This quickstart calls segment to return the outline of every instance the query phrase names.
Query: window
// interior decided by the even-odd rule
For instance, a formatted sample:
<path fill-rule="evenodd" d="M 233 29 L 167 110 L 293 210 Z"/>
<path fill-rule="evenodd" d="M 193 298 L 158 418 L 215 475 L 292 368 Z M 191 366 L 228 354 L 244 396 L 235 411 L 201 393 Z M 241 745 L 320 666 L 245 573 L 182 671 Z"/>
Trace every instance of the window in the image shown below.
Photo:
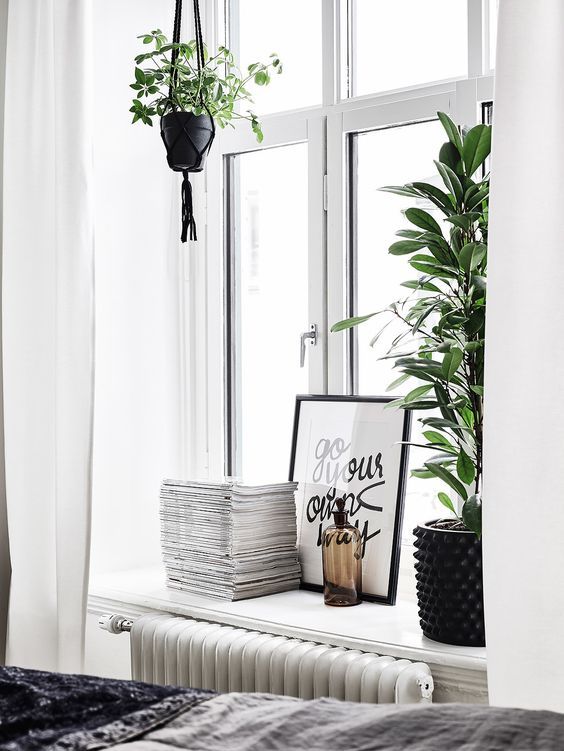
<path fill-rule="evenodd" d="M 273 52 L 281 56 L 284 73 L 271 85 L 258 90 L 255 96 L 256 111 L 263 114 L 317 105 L 321 104 L 322 92 L 321 60 L 322 0 L 286 0 L 282 3 L 266 3 L 262 0 L 236 0 L 231 2 L 230 11 L 231 26 L 229 35 L 232 49 L 238 52 L 243 71 L 250 64 L 259 61 L 266 61 Z"/>
<path fill-rule="evenodd" d="M 466 76 L 468 71 L 468 21 L 466 0 L 355 0 L 349 0 L 348 36 L 349 40 L 349 96 L 359 96 Z"/>
<path fill-rule="evenodd" d="M 215 476 L 225 470 L 250 478 L 277 479 L 287 474 L 294 397 L 297 392 L 382 394 L 391 380 L 389 366 L 378 359 L 384 352 L 385 341 L 368 345 L 377 327 L 367 324 L 350 335 L 329 333 L 331 325 L 354 312 L 369 312 L 394 300 L 409 269 L 386 252 L 402 222 L 403 199 L 377 191 L 383 185 L 433 176 L 433 160 L 445 138 L 435 115 L 441 110 L 468 127 L 481 120 L 494 93 L 488 54 L 491 37 L 490 4 L 476 0 L 306 0 L 266 5 L 255 0 L 209 0 L 220 13 L 227 5 L 228 37 L 245 64 L 275 51 L 284 62 L 285 72 L 257 95 L 256 112 L 263 117 L 264 142 L 258 145 L 245 125 L 220 132 L 207 169 L 207 242 L 192 249 L 202 259 L 185 287 L 193 300 L 206 299 L 197 332 L 198 348 L 187 337 L 187 348 L 197 385 L 189 441 L 201 448 L 191 474 Z M 405 531 L 435 512 L 433 481 L 409 480 Z M 300 336 L 316 326 L 317 342 L 306 344 L 304 367 L 299 367 Z M 422 461 L 413 450 L 413 466 Z"/>
<path fill-rule="evenodd" d="M 232 341 L 237 343 L 229 348 L 231 366 L 229 403 L 230 421 L 236 429 L 230 437 L 229 473 L 258 481 L 285 481 L 288 473 L 288 447 L 291 441 L 295 395 L 308 390 L 307 370 L 300 366 L 298 344 L 300 334 L 308 318 L 307 189 L 307 144 L 295 144 L 235 156 L 228 160 L 231 203 L 229 223 L 234 229 L 229 250 Z"/>

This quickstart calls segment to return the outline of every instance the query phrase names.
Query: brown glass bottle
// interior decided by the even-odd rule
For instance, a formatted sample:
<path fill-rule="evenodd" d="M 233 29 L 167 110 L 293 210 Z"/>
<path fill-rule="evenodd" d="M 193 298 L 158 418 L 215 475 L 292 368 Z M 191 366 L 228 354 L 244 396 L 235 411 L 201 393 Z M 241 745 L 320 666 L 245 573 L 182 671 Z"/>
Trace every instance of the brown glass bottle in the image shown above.
<path fill-rule="evenodd" d="M 362 576 L 362 555 L 361 536 L 358 529 L 348 523 L 348 513 L 344 509 L 345 503 L 343 499 L 336 499 L 337 510 L 333 512 L 335 523 L 324 530 L 322 538 L 322 551 L 324 586 L 324 600 L 326 605 L 335 606 L 349 606 L 361 604 Z"/>

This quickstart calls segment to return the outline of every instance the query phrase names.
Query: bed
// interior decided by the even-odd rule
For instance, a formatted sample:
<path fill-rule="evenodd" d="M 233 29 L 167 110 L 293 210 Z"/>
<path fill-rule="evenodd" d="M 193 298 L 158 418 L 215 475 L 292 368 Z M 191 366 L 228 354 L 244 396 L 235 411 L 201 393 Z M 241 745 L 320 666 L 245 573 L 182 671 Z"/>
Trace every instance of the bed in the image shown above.
<path fill-rule="evenodd" d="M 519 751 L 550 751 L 564 748 L 564 716 L 552 712 L 494 708 L 475 705 L 374 705 L 346 703 L 331 699 L 305 700 L 261 694 L 216 694 L 212 692 L 126 681 L 0 667 L 0 750 L 5 751 L 81 751 L 111 748 L 115 751 L 295 751 L 433 751 L 515 749 Z"/>

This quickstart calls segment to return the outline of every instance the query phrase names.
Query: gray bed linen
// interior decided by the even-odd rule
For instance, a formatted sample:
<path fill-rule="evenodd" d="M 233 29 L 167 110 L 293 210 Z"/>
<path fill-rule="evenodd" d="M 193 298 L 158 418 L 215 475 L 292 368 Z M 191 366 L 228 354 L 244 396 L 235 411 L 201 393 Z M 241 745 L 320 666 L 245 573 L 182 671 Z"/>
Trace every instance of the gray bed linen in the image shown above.
<path fill-rule="evenodd" d="M 564 715 L 550 712 L 495 708 L 477 705 L 446 704 L 440 705 L 372 705 L 347 703 L 329 699 L 307 701 L 267 695 L 231 693 L 219 696 L 184 713 L 164 727 L 148 733 L 141 739 L 113 746 L 114 751 L 175 751 L 179 749 L 194 751 L 401 751 L 407 749 L 411 751 L 493 751 L 509 749 L 520 751 L 562 751 L 564 747 Z"/>

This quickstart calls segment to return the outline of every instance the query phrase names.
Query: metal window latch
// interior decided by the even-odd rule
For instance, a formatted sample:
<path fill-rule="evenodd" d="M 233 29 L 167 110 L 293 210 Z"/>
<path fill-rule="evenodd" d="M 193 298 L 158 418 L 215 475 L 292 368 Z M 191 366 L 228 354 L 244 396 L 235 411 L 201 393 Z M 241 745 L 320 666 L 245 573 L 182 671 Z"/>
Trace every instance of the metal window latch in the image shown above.
<path fill-rule="evenodd" d="M 300 367 L 303 368 L 305 364 L 306 345 L 306 341 L 309 341 L 310 345 L 314 346 L 317 344 L 318 334 L 317 328 L 316 324 L 311 324 L 309 331 L 301 333 L 300 338 Z"/>

